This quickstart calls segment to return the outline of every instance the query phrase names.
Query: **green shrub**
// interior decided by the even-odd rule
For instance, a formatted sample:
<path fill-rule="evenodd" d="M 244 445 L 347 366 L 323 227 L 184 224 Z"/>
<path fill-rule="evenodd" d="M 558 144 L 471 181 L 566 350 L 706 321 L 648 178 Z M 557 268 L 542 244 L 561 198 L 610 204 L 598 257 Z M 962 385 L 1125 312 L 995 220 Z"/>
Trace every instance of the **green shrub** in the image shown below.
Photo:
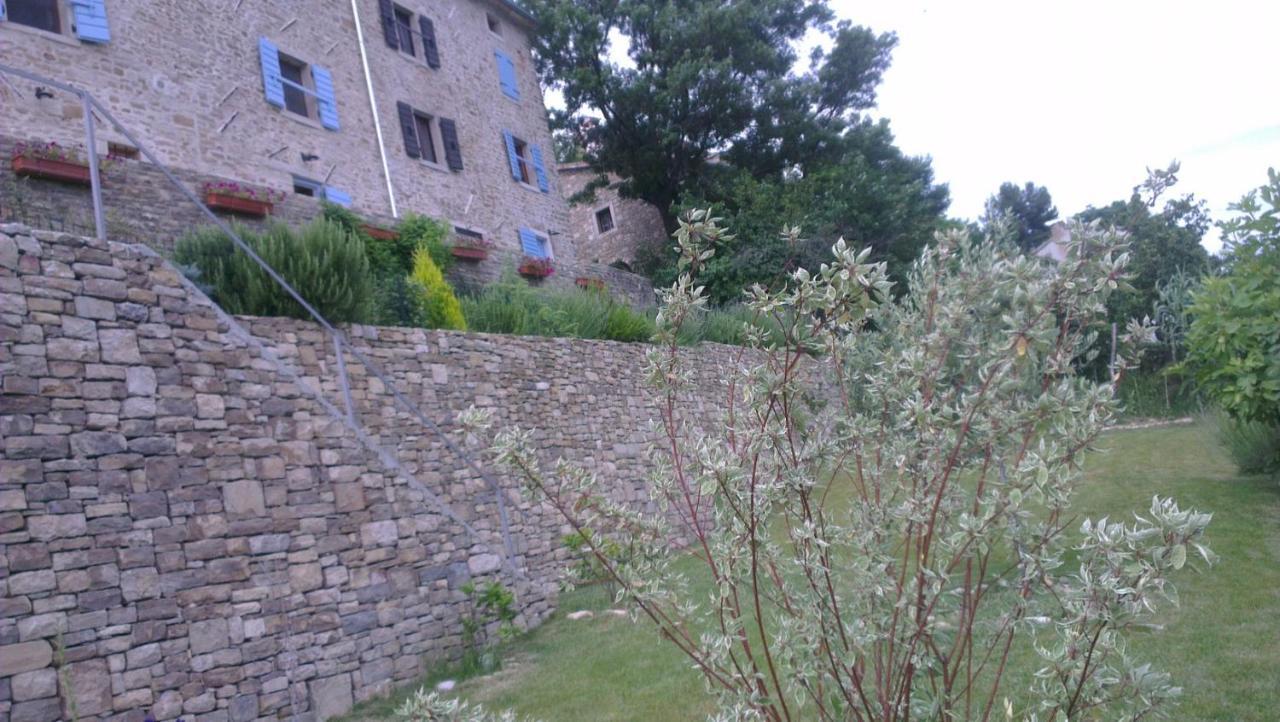
<path fill-rule="evenodd" d="M 486 287 L 474 294 L 463 298 L 463 310 L 471 330 L 493 333 L 640 342 L 649 340 L 654 328 L 652 320 L 643 314 L 615 300 L 602 291 L 534 289 L 508 273 L 500 282 Z"/>
<path fill-rule="evenodd" d="M 1259 473 L 1280 472 L 1280 425 L 1255 421 L 1242 421 L 1234 419 L 1224 413 L 1218 412 L 1213 417 L 1217 432 L 1217 437 L 1242 473 Z"/>
<path fill-rule="evenodd" d="M 237 231 L 249 246 L 323 316 L 331 322 L 363 322 L 368 320 L 373 286 L 363 243 L 348 233 L 340 224 L 319 219 L 296 231 L 282 224 L 273 224 L 262 235 L 240 226 Z M 175 261 L 199 269 L 201 282 L 212 288 L 214 298 L 228 313 L 263 316 L 285 316 L 307 320 L 311 317 L 284 289 L 246 255 L 237 250 L 219 229 L 199 229 L 179 240 L 175 248 Z"/>
<path fill-rule="evenodd" d="M 1156 371 L 1136 371 L 1125 376 L 1119 384 L 1117 395 L 1123 406 L 1123 414 L 1130 418 L 1179 418 L 1199 412 L 1203 404 L 1191 381 L 1167 370 Z"/>
<path fill-rule="evenodd" d="M 405 273 L 410 273 L 414 262 L 413 255 L 418 248 L 425 248 L 436 266 L 443 273 L 447 273 L 452 266 L 454 260 L 447 243 L 451 233 L 451 227 L 442 221 L 415 214 L 409 214 L 397 225 L 397 239 L 379 242 L 386 244 L 387 252 L 395 263 L 402 263 Z"/>
<path fill-rule="evenodd" d="M 773 319 L 761 318 L 752 310 L 742 305 L 735 304 L 692 312 L 679 331 L 679 342 L 683 345 L 692 345 L 703 342 L 710 342 L 731 345 L 746 345 L 748 327 L 754 327 L 765 332 L 768 340 L 781 343 L 782 337 L 781 329 Z"/>
<path fill-rule="evenodd" d="M 466 324 L 461 307 L 450 286 L 446 283 L 440 270 L 425 247 L 421 247 L 413 254 L 413 272 L 409 280 L 410 285 L 417 289 L 420 298 L 421 316 L 421 325 L 427 328 L 466 330 Z"/>

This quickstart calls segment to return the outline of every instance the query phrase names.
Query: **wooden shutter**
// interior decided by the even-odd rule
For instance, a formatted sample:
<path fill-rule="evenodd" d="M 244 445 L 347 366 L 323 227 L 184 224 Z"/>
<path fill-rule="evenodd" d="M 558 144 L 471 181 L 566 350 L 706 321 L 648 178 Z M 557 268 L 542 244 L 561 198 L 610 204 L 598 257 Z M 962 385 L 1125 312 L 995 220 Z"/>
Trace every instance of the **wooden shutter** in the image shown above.
<path fill-rule="evenodd" d="M 439 118 L 438 123 L 445 152 L 446 161 L 449 168 L 454 171 L 461 171 L 463 167 L 462 157 L 457 134 L 456 124 L 453 119 Z"/>
<path fill-rule="evenodd" d="M 110 37 L 105 4 L 105 0 L 72 0 L 71 6 L 73 13 L 75 33 L 81 41 L 96 43 L 109 43 Z"/>
<path fill-rule="evenodd" d="M 7 21 L 7 8 L 4 0 L 0 0 L 0 22 Z"/>
<path fill-rule="evenodd" d="M 521 227 L 518 231 L 523 254 L 533 258 L 546 258 L 547 254 L 544 245 L 538 235 L 532 229 Z"/>
<path fill-rule="evenodd" d="M 440 66 L 440 60 L 433 22 L 428 18 L 424 16 L 419 16 L 419 22 L 424 51 L 424 57 L 429 67 L 437 70 Z"/>
<path fill-rule="evenodd" d="M 544 193 L 549 193 L 549 180 L 544 166 L 542 153 L 540 147 L 536 145 L 530 145 L 529 147 L 538 187 Z"/>
<path fill-rule="evenodd" d="M 284 91 L 280 67 L 278 48 L 266 38 L 260 38 L 259 47 L 265 98 L 268 103 L 281 108 L 285 106 Z"/>
<path fill-rule="evenodd" d="M 514 63 L 508 55 L 500 50 L 495 50 L 495 56 L 498 67 L 500 84 L 503 93 L 514 100 L 520 100 L 520 95 L 515 70 Z"/>
<path fill-rule="evenodd" d="M 326 129 L 339 130 L 339 123 L 335 93 L 331 74 L 327 69 L 313 64 L 311 68 L 315 89 L 318 109 L 321 123 Z"/>
<path fill-rule="evenodd" d="M 379 16 L 387 45 L 393 49 L 399 49 L 398 29 L 397 31 L 393 2 L 390 0 L 379 0 Z"/>
<path fill-rule="evenodd" d="M 515 142 L 514 136 L 508 131 L 504 130 L 503 135 L 507 152 L 510 168 L 513 178 L 518 181 L 523 180 L 520 168 L 519 159 L 516 153 Z"/>
<path fill-rule="evenodd" d="M 412 158 L 421 158 L 421 152 L 417 137 L 413 109 L 405 103 L 397 102 L 398 116 L 403 136 L 406 154 Z"/>

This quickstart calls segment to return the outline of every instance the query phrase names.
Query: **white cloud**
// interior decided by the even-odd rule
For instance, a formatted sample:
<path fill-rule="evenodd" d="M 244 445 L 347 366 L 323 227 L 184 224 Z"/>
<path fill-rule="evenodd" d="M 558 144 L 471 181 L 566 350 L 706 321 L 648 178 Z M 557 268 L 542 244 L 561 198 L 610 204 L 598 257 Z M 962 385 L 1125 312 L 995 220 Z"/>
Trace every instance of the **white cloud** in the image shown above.
<path fill-rule="evenodd" d="M 1183 162 L 1179 190 L 1205 198 L 1217 218 L 1244 192 L 1263 183 L 1267 166 L 1280 166 L 1280 99 L 1268 78 L 1274 73 L 1274 33 L 1280 25 L 1280 5 L 1252 2 L 1155 2 L 1124 0 L 1055 3 L 997 0 L 976 3 L 886 0 L 832 0 L 837 15 L 876 29 L 897 31 L 900 41 L 880 92 L 879 113 L 890 119 L 900 144 L 908 153 L 932 155 L 938 179 L 951 184 L 954 216 L 977 217 L 986 198 L 1004 181 L 1032 181 L 1048 187 L 1063 216 L 1127 196 L 1149 166 L 1162 167 L 1175 157 Z M 1216 237 L 1205 243 L 1216 249 Z"/>

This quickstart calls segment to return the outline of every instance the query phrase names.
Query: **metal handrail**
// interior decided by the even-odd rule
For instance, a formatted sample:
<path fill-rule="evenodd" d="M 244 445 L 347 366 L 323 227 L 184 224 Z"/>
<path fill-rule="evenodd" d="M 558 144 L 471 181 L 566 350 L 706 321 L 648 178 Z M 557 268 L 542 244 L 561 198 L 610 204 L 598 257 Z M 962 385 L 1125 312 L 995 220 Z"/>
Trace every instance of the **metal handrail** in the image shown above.
<path fill-rule="evenodd" d="M 97 160 L 93 112 L 95 108 L 119 132 L 189 200 L 241 250 L 290 295 L 328 334 L 334 343 L 347 416 L 346 422 L 364 437 L 351 402 L 348 375 L 342 353 L 344 348 L 390 391 L 394 400 L 438 437 L 445 447 L 482 478 L 493 492 L 499 513 L 500 529 L 504 549 L 503 562 L 514 577 L 523 579 L 526 575 L 516 566 L 514 545 L 511 538 L 509 513 L 501 486 L 466 450 L 453 442 L 436 423 L 402 393 L 383 370 L 348 342 L 344 334 L 332 324 L 239 236 L 231 226 L 218 216 L 121 123 L 89 91 L 28 71 L 0 63 L 0 74 L 10 74 L 63 90 L 80 98 L 84 108 L 86 140 L 97 238 L 106 241 L 106 227 L 101 195 L 101 182 Z M 478 531 L 422 484 L 426 498 L 451 520 L 459 524 L 475 541 L 484 544 Z M 416 481 L 407 471 L 401 469 L 407 480 Z"/>

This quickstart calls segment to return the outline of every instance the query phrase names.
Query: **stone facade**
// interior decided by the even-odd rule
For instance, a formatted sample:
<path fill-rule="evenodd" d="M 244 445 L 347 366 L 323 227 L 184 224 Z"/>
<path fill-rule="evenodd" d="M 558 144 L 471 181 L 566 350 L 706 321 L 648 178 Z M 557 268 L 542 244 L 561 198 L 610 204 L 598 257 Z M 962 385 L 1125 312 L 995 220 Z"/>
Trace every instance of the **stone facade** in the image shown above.
<path fill-rule="evenodd" d="M 421 212 L 483 233 L 503 250 L 519 251 L 517 228 L 528 227 L 548 235 L 556 262 L 572 265 L 576 257 L 567 228 L 568 212 L 559 187 L 542 97 L 530 52 L 531 19 L 503 0 L 359 0 L 355 18 L 352 3 L 330 0 L 281 3 L 239 2 L 197 7 L 182 3 L 105 0 L 111 36 L 107 43 L 81 42 L 72 31 L 72 3 L 60 0 L 63 33 L 49 33 L 12 22 L 0 22 L 3 62 L 87 89 L 168 166 L 193 174 L 226 178 L 292 193 L 296 175 L 350 194 L 355 210 L 374 216 L 393 216 L 387 185 L 393 189 L 397 213 Z M 11 76 L 1 91 L 0 136 L 84 147 L 83 113 L 79 100 L 60 90 L 37 92 L 36 84 Z M 302 83 L 316 91 L 315 67 L 330 73 L 338 129 L 323 127 L 317 97 L 307 97 L 308 118 L 267 103 L 260 42 L 264 39 L 284 55 L 303 63 Z M 503 131 L 542 149 L 549 185 L 547 191 L 513 180 Z M 430 115 L 438 164 L 409 157 L 399 121 L 398 102 Z M 415 55 L 390 47 L 380 17 L 384 4 L 407 17 Z M 445 118 L 455 123 L 463 169 L 451 170 L 445 161 L 440 122 Z M 440 67 L 425 63 L 420 18 L 432 20 Z M 501 88 L 497 50 L 511 60 L 518 101 Z M 98 153 L 128 141 L 105 123 L 98 123 Z M 374 92 L 367 90 L 360 35 Z M 164 206 L 149 211 L 162 217 Z"/>
<path fill-rule="evenodd" d="M 135 721 L 148 711 L 164 722 L 182 716 L 210 722 L 281 719 L 324 720 L 460 653 L 461 582 L 474 577 L 500 577 L 517 591 L 522 624 L 534 625 L 552 611 L 566 531 L 550 509 L 521 499 L 511 478 L 496 481 L 510 509 L 516 578 L 504 571 L 495 490 L 444 442 L 461 442 L 451 419 L 471 404 L 493 409 L 500 423 L 532 429 L 547 462 L 561 455 L 596 472 L 603 493 L 641 508 L 654 508 L 646 490 L 646 446 L 659 408 L 643 382 L 644 345 L 364 327 L 348 329 L 349 344 L 374 362 L 442 428 L 434 435 L 392 402 L 389 389 L 346 353 L 355 425 L 346 416 L 333 345 L 316 325 L 295 320 L 230 318 L 146 247 L 83 239 L 9 224 L 0 228 L 0 720 L 39 722 L 68 718 L 71 698 L 80 719 Z M 705 424 L 723 418 L 727 371 L 744 362 L 741 349 L 708 345 L 684 351 L 695 386 L 681 406 Z"/>
<path fill-rule="evenodd" d="M 670 244 L 659 211 L 652 205 L 640 200 L 621 197 L 617 191 L 618 179 L 610 176 L 610 186 L 596 190 L 594 200 L 569 204 L 569 226 L 580 258 L 601 264 L 614 265 L 630 270 L 635 262 L 638 251 L 642 249 L 656 249 Z M 559 166 L 559 173 L 566 199 L 582 191 L 596 175 L 585 163 L 570 163 Z M 600 214 L 605 211 L 613 227 L 602 231 Z"/>

